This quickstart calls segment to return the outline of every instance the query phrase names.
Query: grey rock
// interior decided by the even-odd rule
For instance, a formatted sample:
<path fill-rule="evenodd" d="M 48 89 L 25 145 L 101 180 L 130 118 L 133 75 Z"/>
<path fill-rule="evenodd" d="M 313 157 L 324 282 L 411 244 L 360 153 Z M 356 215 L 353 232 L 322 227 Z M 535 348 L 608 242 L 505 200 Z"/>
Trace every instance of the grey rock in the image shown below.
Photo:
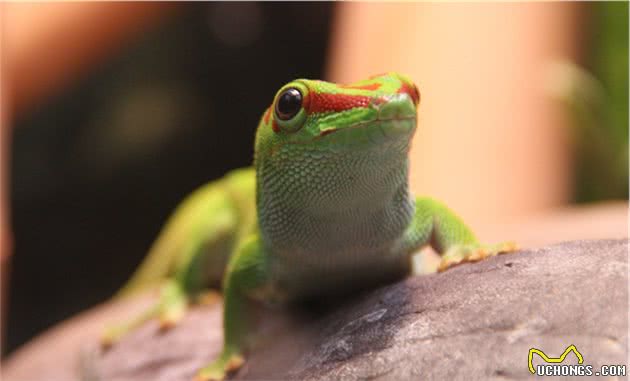
<path fill-rule="evenodd" d="M 443 273 L 413 277 L 363 294 L 317 313 L 286 313 L 277 311 L 265 314 L 261 324 L 261 338 L 245 364 L 232 378 L 240 380 L 487 380 L 532 379 L 527 366 L 530 347 L 540 349 L 551 357 L 558 357 L 572 343 L 596 372 L 603 364 L 626 364 L 628 355 L 628 240 L 600 240 L 563 243 L 540 249 L 504 255 L 477 263 L 458 266 Z M 84 379 L 99 380 L 190 380 L 197 369 L 216 357 L 221 347 L 220 304 L 194 308 L 176 329 L 159 334 L 156 322 L 148 323 L 109 350 L 103 352 L 95 346 L 84 348 L 81 371 Z M 570 353 L 563 364 L 576 364 L 577 358 Z M 543 364 L 542 359 L 536 355 L 533 364 Z"/>

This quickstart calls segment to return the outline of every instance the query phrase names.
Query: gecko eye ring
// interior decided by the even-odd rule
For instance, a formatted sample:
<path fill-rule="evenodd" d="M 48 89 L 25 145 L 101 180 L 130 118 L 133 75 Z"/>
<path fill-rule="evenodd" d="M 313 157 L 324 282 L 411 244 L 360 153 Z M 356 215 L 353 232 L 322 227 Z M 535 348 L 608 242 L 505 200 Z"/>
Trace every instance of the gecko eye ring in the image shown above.
<path fill-rule="evenodd" d="M 301 92 L 296 88 L 292 87 L 286 89 L 279 95 L 276 103 L 275 110 L 276 115 L 280 120 L 287 121 L 291 119 L 297 115 L 301 109 L 302 105 L 303 97 Z"/>

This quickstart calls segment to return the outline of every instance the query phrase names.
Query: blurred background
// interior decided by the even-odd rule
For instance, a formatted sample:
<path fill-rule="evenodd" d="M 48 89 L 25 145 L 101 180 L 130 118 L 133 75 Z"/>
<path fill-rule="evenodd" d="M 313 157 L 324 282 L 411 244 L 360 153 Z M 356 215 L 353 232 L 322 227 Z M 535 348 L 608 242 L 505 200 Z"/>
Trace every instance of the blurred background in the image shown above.
<path fill-rule="evenodd" d="M 1 179 L 3 355 L 53 324 L 106 300 L 120 287 L 142 259 L 165 219 L 181 199 L 202 183 L 251 162 L 254 133 L 259 118 L 280 85 L 299 77 L 351 82 L 379 72 L 400 71 L 414 78 L 422 95 L 418 130 L 411 154 L 413 191 L 442 199 L 468 221 L 483 241 L 515 240 L 527 248 L 570 239 L 627 237 L 628 161 L 628 3 L 367 4 L 363 3 L 2 3 L 2 175 Z"/>

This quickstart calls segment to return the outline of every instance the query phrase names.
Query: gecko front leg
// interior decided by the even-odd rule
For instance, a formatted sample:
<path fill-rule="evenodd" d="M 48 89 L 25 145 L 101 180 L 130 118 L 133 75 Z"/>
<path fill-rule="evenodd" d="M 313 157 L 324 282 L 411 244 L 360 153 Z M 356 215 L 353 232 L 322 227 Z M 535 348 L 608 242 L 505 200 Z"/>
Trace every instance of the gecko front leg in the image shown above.
<path fill-rule="evenodd" d="M 474 234 L 460 218 L 443 204 L 431 198 L 417 198 L 415 203 L 416 211 L 412 222 L 405 235 L 404 241 L 405 251 L 411 252 L 427 244 L 431 246 L 442 258 L 437 270 L 441 272 L 461 263 L 478 261 L 496 255 L 515 251 L 518 247 L 512 242 L 506 242 L 490 245 L 482 244 L 478 242 Z"/>
<path fill-rule="evenodd" d="M 257 235 L 252 235 L 241 244 L 229 263 L 223 284 L 224 300 L 223 325 L 224 343 L 222 352 L 218 358 L 200 371 L 195 378 L 195 381 L 223 380 L 227 373 L 234 371 L 241 367 L 244 362 L 243 352 L 248 344 L 251 331 L 251 323 L 248 311 L 249 295 L 268 281 L 265 252 Z"/>

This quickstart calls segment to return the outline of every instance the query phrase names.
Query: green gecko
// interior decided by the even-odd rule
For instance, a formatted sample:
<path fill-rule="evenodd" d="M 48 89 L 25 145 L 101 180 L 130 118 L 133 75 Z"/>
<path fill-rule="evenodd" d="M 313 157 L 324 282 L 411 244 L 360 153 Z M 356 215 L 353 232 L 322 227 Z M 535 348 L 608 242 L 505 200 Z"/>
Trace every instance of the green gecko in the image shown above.
<path fill-rule="evenodd" d="M 223 380 L 227 373 L 241 367 L 252 331 L 247 312 L 249 300 L 286 303 L 300 299 L 344 292 L 400 279 L 411 273 L 411 255 L 427 244 L 442 255 L 441 270 L 464 261 L 472 261 L 514 250 L 513 244 L 481 245 L 467 226 L 444 205 L 430 198 L 411 196 L 408 185 L 409 149 L 416 127 L 420 95 L 416 86 L 404 75 L 388 73 L 347 85 L 301 79 L 288 83 L 278 91 L 271 106 L 263 114 L 256 133 L 254 167 L 232 171 L 220 179 L 203 186 L 187 198 L 176 210 L 163 229 L 145 261 L 121 293 L 127 294 L 145 285 L 163 283 L 159 303 L 141 316 L 125 324 L 110 328 L 103 337 L 103 344 L 111 345 L 126 333 L 151 318 L 157 317 L 165 328 L 173 326 L 183 315 L 190 301 L 208 287 L 221 287 L 224 294 L 224 345 L 221 355 L 197 374 L 196 380 Z"/>

